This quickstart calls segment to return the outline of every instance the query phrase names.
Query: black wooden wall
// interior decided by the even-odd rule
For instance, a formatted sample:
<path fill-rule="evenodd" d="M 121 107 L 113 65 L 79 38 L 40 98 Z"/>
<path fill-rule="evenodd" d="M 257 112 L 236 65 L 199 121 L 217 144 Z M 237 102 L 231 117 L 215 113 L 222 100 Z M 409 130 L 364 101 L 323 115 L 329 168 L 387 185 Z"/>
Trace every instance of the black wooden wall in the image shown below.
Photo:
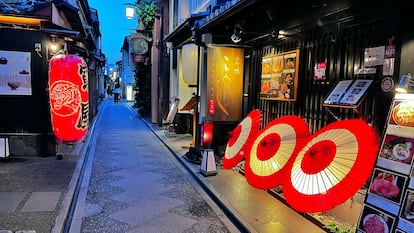
<path fill-rule="evenodd" d="M 388 41 L 383 19 L 368 20 L 364 21 L 360 19 L 351 19 L 304 32 L 281 40 L 276 40 L 258 49 L 253 49 L 247 59 L 248 65 L 246 72 L 247 79 L 245 87 L 250 98 L 245 98 L 248 107 L 244 110 L 261 109 L 263 114 L 263 126 L 272 120 L 287 115 L 296 115 L 304 118 L 308 124 L 311 132 L 315 132 L 327 124 L 338 119 L 363 118 L 369 123 L 381 134 L 388 113 L 388 109 L 394 93 L 384 93 L 380 87 L 382 77 L 382 67 L 378 65 L 376 74 L 368 75 L 358 75 L 354 73 L 354 69 L 363 67 L 364 53 L 365 48 L 387 45 Z M 298 89 L 297 101 L 281 101 L 260 99 L 259 94 L 260 90 L 261 60 L 263 56 L 294 50 L 300 49 Z M 348 79 L 359 79 L 357 78 L 374 79 L 373 83 L 366 98 L 357 111 L 347 108 L 328 108 L 323 106 L 323 100 L 338 81 Z M 324 81 L 314 81 L 314 68 L 315 62 L 327 62 L 326 72 L 328 78 Z M 394 72 L 398 75 L 398 69 Z M 398 82 L 398 77 L 394 77 Z"/>
<path fill-rule="evenodd" d="M 31 75 L 32 95 L 28 96 L 0 95 L 0 133 L 46 133 L 51 131 L 50 116 L 49 111 L 47 91 L 48 73 L 48 64 L 45 56 L 41 57 L 34 51 L 34 43 L 42 43 L 42 49 L 44 52 L 46 42 L 49 38 L 39 31 L 10 29 L 4 29 L 0 28 L 0 50 L 28 52 L 31 52 Z"/>

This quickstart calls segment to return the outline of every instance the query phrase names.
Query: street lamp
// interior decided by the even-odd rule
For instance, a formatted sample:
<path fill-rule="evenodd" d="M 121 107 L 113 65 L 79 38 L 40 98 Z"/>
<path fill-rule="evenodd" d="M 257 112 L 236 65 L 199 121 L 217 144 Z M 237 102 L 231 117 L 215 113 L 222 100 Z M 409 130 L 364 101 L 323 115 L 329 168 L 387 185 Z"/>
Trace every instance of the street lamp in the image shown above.
<path fill-rule="evenodd" d="M 126 3 L 127 7 L 126 12 L 126 17 L 129 19 L 134 17 L 133 11 L 136 11 L 138 15 L 138 26 L 137 31 L 152 31 L 153 29 L 154 20 L 157 19 L 159 20 L 159 37 L 161 41 L 157 47 L 158 49 L 158 57 L 157 92 L 157 100 L 158 104 L 157 115 L 157 122 L 159 126 L 162 126 L 162 116 L 163 108 L 166 96 L 165 97 L 164 91 L 168 90 L 166 84 L 163 83 L 163 59 L 164 53 L 163 55 L 164 46 L 162 41 L 164 28 L 163 21 L 163 7 L 158 8 L 155 0 L 139 0 L 134 3 Z"/>
<path fill-rule="evenodd" d="M 156 11 L 156 6 L 150 4 L 150 7 L 143 7 L 136 2 L 137 3 L 125 3 L 122 5 L 127 5 L 125 13 L 127 18 L 127 19 L 131 19 L 134 17 L 136 9 L 140 12 L 150 17 L 154 17 L 158 19 L 160 18 L 160 15 L 157 15 L 155 11 Z M 155 9 L 150 9 L 153 8 Z M 152 12 L 153 11 L 155 12 Z"/>
<path fill-rule="evenodd" d="M 126 10 L 126 15 L 127 19 L 132 19 L 134 17 L 134 13 L 135 11 L 133 7 L 132 8 L 132 4 L 128 3 L 127 3 L 123 5 L 127 5 Z"/>

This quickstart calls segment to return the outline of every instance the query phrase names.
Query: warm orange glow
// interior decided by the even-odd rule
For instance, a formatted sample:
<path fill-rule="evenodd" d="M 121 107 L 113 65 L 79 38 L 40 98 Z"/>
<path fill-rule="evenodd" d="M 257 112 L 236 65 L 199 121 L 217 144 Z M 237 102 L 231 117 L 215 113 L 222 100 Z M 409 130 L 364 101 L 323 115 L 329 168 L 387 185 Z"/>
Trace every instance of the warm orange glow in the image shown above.
<path fill-rule="evenodd" d="M 0 15 L 0 23 L 20 24 L 27 25 L 40 25 L 41 19 L 34 18 L 18 17 L 12 16 L 8 16 Z"/>
<path fill-rule="evenodd" d="M 52 52 L 56 52 L 57 50 L 57 44 L 56 43 L 52 43 L 50 46 L 50 47 L 52 51 Z"/>
<path fill-rule="evenodd" d="M 198 46 L 194 44 L 187 44 L 182 47 L 182 57 L 183 71 L 182 75 L 184 83 L 188 84 L 189 85 L 196 85 L 197 83 L 197 73 L 198 71 L 197 66 L 198 58 L 197 60 L 198 50 Z"/>
<path fill-rule="evenodd" d="M 206 102 L 206 106 L 210 106 L 206 115 L 206 120 L 211 121 L 238 121 L 241 119 L 241 115 L 243 78 L 244 50 L 239 48 L 219 47 L 214 47 L 212 46 L 207 48 L 207 92 L 208 102 Z M 214 106 L 214 113 L 211 111 Z M 212 104 L 209 100 L 213 100 Z"/>

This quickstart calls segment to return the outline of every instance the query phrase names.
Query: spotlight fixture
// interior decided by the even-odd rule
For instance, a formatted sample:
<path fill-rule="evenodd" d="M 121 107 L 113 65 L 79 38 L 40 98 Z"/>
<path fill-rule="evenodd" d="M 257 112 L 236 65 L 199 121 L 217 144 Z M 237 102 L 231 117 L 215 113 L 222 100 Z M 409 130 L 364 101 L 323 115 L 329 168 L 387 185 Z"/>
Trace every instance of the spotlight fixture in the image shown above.
<path fill-rule="evenodd" d="M 395 90 L 398 92 L 402 93 L 406 93 L 410 90 L 413 90 L 414 86 L 414 82 L 413 78 L 409 72 L 408 74 L 404 75 L 402 75 L 397 86 Z"/>
<path fill-rule="evenodd" d="M 235 43 L 237 43 L 241 41 L 242 39 L 241 37 L 242 33 L 242 29 L 240 25 L 236 24 L 234 30 L 233 34 L 231 36 L 231 40 Z"/>

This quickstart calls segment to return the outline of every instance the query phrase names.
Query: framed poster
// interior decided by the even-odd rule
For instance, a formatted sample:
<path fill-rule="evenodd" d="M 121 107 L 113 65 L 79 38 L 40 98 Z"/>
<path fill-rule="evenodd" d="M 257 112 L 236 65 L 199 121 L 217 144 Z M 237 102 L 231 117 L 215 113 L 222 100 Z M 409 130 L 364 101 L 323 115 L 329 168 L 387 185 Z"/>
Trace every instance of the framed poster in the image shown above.
<path fill-rule="evenodd" d="M 7 51 L 0 50 L 0 95 L 32 95 L 31 80 L 31 52 Z"/>
<path fill-rule="evenodd" d="M 299 54 L 299 50 L 295 50 L 270 56 L 262 57 L 261 87 L 260 94 L 261 99 L 275 100 L 290 101 L 296 101 L 297 96 L 298 74 Z"/>

